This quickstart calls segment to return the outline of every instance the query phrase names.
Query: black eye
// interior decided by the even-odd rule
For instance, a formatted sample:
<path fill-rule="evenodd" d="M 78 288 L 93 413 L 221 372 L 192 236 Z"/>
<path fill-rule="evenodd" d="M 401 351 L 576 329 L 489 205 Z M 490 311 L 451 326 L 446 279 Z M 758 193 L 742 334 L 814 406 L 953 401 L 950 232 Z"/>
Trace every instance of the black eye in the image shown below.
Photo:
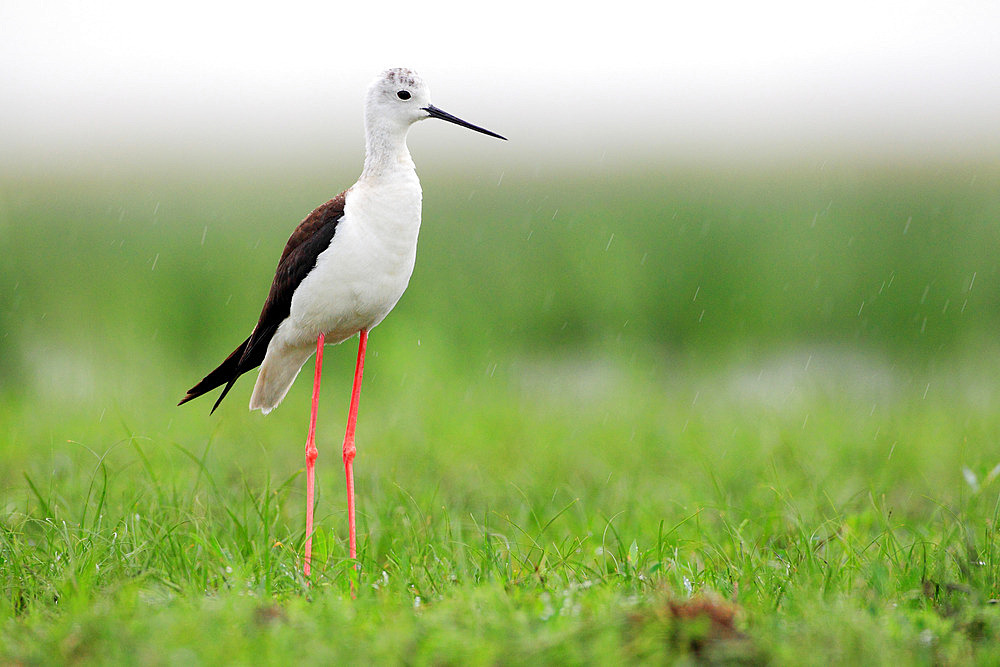
<path fill-rule="evenodd" d="M 402 100 L 406 100 L 410 99 L 411 95 L 408 91 L 404 90 L 401 90 L 397 92 L 397 97 Z"/>

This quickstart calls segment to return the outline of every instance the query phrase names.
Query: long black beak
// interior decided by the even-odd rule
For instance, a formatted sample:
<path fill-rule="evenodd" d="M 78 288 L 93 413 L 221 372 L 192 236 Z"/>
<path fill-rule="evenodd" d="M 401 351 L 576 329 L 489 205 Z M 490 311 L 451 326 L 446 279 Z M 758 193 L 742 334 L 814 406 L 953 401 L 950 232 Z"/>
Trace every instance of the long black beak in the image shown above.
<path fill-rule="evenodd" d="M 505 137 L 483 128 L 469 123 L 450 114 L 432 105 L 422 108 L 429 113 L 429 117 L 444 120 L 490 136 L 504 140 L 508 140 Z"/>

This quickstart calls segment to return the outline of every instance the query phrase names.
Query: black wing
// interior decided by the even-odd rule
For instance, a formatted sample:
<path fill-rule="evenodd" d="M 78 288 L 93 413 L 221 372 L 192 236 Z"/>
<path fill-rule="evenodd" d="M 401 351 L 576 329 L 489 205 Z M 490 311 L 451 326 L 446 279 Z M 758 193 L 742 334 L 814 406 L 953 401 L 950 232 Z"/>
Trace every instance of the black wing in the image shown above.
<path fill-rule="evenodd" d="M 328 248 L 344 212 L 345 192 L 341 194 L 316 209 L 297 227 L 288 240 L 279 261 L 271 287 L 257 324 L 249 337 L 239 346 L 216 368 L 190 390 L 177 405 L 181 405 L 222 385 L 226 385 L 212 409 L 214 411 L 241 375 L 257 367 L 262 363 L 269 343 L 278 327 L 289 315 L 293 294 L 303 280 L 315 266 L 318 255 Z"/>

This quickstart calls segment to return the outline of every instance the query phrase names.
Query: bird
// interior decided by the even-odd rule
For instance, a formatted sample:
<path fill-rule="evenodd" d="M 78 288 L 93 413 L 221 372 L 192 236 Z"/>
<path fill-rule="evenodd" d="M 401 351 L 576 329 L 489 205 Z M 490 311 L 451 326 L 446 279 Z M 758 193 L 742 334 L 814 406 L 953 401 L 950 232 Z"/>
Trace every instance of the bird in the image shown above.
<path fill-rule="evenodd" d="M 421 217 L 422 189 L 405 139 L 412 124 L 427 119 L 439 119 L 505 141 L 506 137 L 461 119 L 431 104 L 428 84 L 414 71 L 404 67 L 384 70 L 368 87 L 364 103 L 365 160 L 358 182 L 312 211 L 292 232 L 280 256 L 269 291 L 256 324 L 249 336 L 219 365 L 188 391 L 177 405 L 184 404 L 222 385 L 223 389 L 212 409 L 213 414 L 240 376 L 260 366 L 248 408 L 267 414 L 281 403 L 307 359 L 315 352 L 315 368 L 310 419 L 306 442 L 306 521 L 303 572 L 308 582 L 311 566 L 316 449 L 315 436 L 324 345 L 338 344 L 358 335 L 359 344 L 343 448 L 343 458 L 347 487 L 349 556 L 357 561 L 353 463 L 356 453 L 355 430 L 368 333 L 387 316 L 405 292 L 414 267 Z"/>

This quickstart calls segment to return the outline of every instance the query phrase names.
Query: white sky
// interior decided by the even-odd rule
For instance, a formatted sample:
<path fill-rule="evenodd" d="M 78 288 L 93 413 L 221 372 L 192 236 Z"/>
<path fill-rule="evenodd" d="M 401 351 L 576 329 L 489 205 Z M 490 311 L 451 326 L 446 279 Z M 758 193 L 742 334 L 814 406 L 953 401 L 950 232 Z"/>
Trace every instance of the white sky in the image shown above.
<path fill-rule="evenodd" d="M 366 84 L 386 66 L 417 68 L 430 84 L 438 107 L 512 137 L 511 147 L 521 155 L 583 157 L 612 153 L 753 155 L 773 151 L 866 149 L 911 154 L 965 153 L 980 156 L 1000 156 L 1000 1 L 990 0 L 935 2 L 860 0 L 814 3 L 799 1 L 620 2 L 595 4 L 590 12 L 573 8 L 582 4 L 510 0 L 501 3 L 299 2 L 241 3 L 36 0 L 4 0 L 0 5 L 0 154 L 7 165 L 110 155 L 245 157 L 361 146 L 361 98 Z M 441 139 L 445 129 L 411 133 L 411 146 L 421 134 Z"/>

